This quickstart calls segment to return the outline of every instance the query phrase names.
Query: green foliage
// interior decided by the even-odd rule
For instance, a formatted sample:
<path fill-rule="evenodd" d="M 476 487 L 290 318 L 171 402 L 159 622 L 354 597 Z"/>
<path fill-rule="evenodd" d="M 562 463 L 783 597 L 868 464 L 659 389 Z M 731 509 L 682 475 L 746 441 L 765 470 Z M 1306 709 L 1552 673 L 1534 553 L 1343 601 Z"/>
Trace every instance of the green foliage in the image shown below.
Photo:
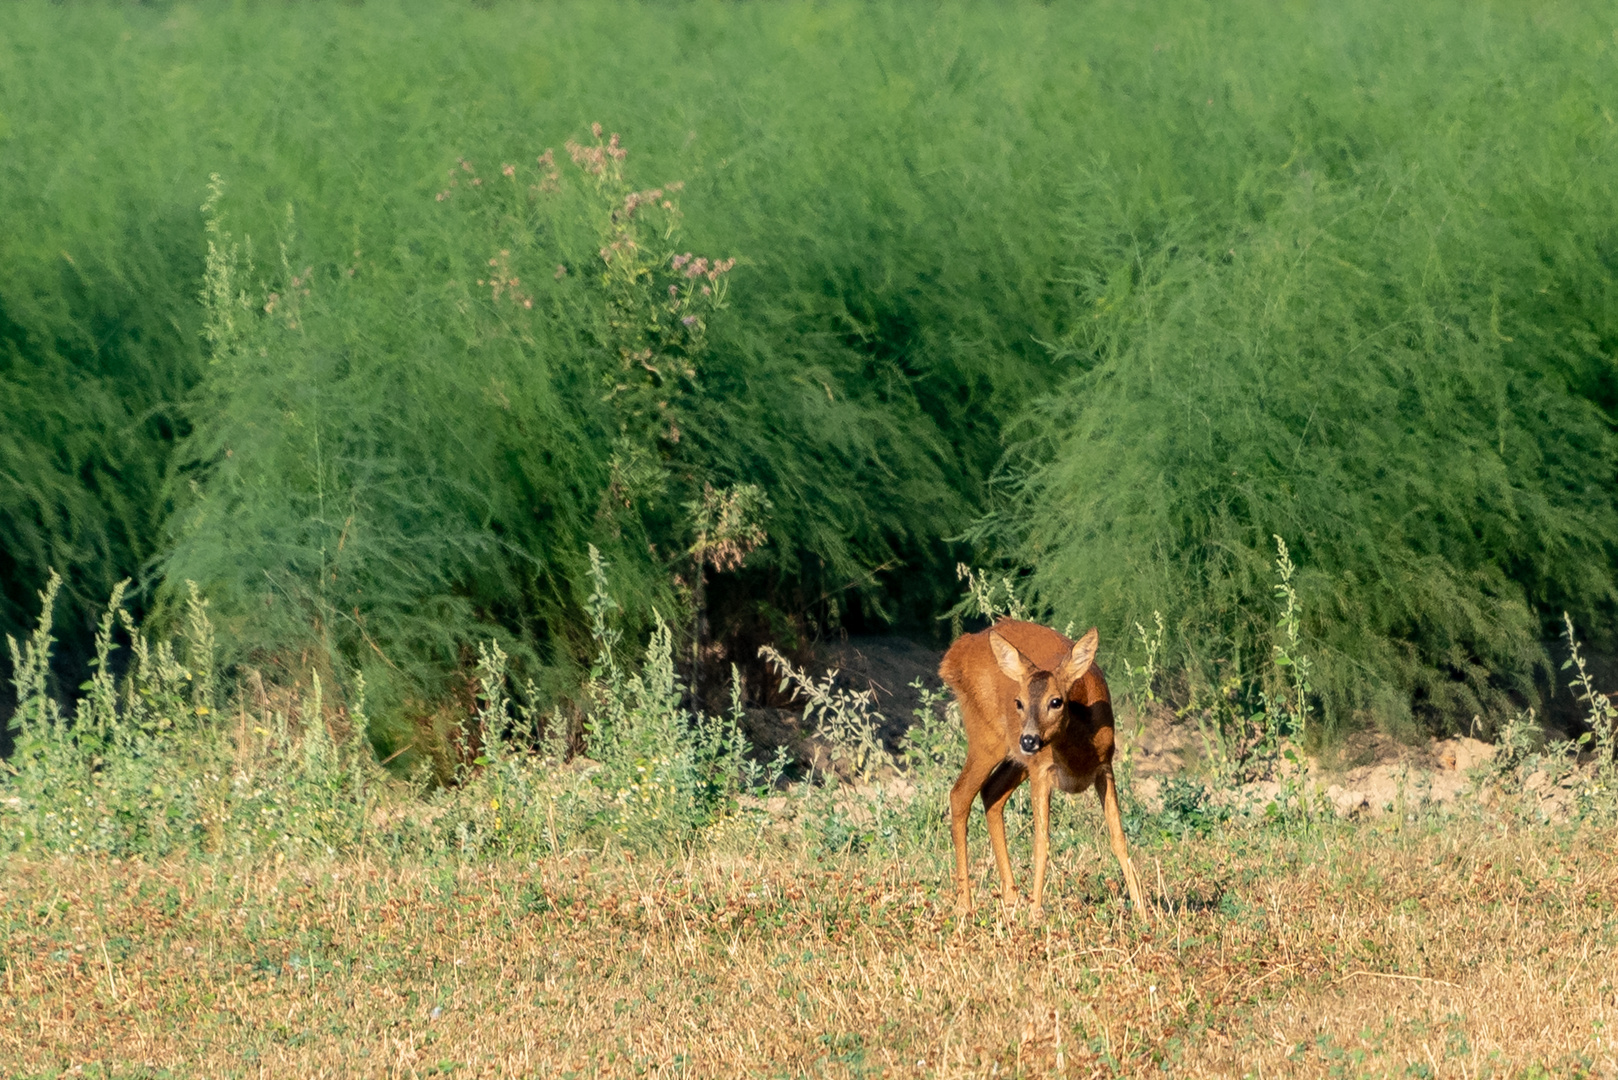
<path fill-rule="evenodd" d="M 330 733 L 318 675 L 314 675 L 310 695 L 287 709 L 236 710 L 235 731 L 221 725 L 215 705 L 213 630 L 205 601 L 192 589 L 179 650 L 168 639 L 152 643 L 123 609 L 123 585 L 116 587 L 98 629 L 92 675 L 68 722 L 41 677 L 53 645 L 51 612 L 59 579 L 52 577 L 37 628 L 22 651 L 12 639 L 19 709 L 13 719 L 17 750 L 6 766 L 0 849 L 121 855 L 203 850 L 241 854 L 276 851 L 288 857 L 352 846 L 363 837 L 376 763 L 367 740 L 363 681 L 358 681 L 353 705 L 345 715 L 348 735 L 339 746 Z M 121 687 L 109 664 L 121 629 L 132 653 Z"/>
<path fill-rule="evenodd" d="M 964 761 L 967 747 L 964 724 L 960 716 L 958 704 L 949 693 L 928 686 L 918 678 L 911 686 L 919 699 L 904 740 L 900 762 L 911 780 L 927 795 L 942 798 L 957 777 Z"/>
<path fill-rule="evenodd" d="M 587 688 L 587 751 L 591 756 L 566 765 L 556 751 L 526 752 L 507 744 L 512 728 L 536 724 L 531 682 L 517 701 L 508 688 L 507 657 L 497 644 L 484 643 L 477 662 L 478 707 L 457 732 L 463 747 L 478 746 L 478 756 L 459 763 L 448 787 L 405 784 L 382 773 L 370 745 L 365 679 L 355 674 L 348 706 L 334 709 L 315 670 L 301 698 L 215 704 L 213 629 L 205 599 L 192 591 L 181 641 L 150 641 L 124 611 L 118 587 L 99 626 L 94 676 L 68 717 L 42 681 L 53 643 L 50 615 L 59 580 L 42 593 L 43 615 L 25 646 L 11 639 L 20 707 L 13 720 L 18 747 L 0 782 L 0 849 L 159 855 L 174 851 L 302 853 L 364 847 L 422 852 L 541 851 L 606 839 L 657 852 L 688 846 L 736 812 L 739 796 L 766 790 L 780 779 L 782 761 L 766 770 L 750 760 L 736 696 L 729 716 L 694 715 L 683 709 L 666 625 L 654 629 L 642 667 L 627 670 L 612 652 L 620 632 L 610 626 L 605 566 L 591 550 L 598 666 Z M 120 684 L 108 664 L 120 629 L 134 655 Z"/>
<path fill-rule="evenodd" d="M 1208 788 L 1202 783 L 1188 776 L 1169 776 L 1162 779 L 1159 789 L 1160 808 L 1150 815 L 1132 807 L 1124 819 L 1126 831 L 1132 840 L 1139 842 L 1148 837 L 1184 839 L 1189 836 L 1208 833 L 1217 825 L 1231 816 L 1225 808 L 1213 805 Z"/>
<path fill-rule="evenodd" d="M 967 739 L 958 704 L 950 694 L 927 686 L 919 678 L 912 686 L 920 698 L 905 736 L 899 762 L 903 769 L 905 779 L 912 787 L 909 806 L 910 828 L 913 843 L 924 848 L 940 843 L 948 817 L 948 795 L 966 759 Z"/>
<path fill-rule="evenodd" d="M 1545 742 L 1543 727 L 1537 722 L 1534 709 L 1530 708 L 1518 712 L 1501 726 L 1497 741 L 1498 748 L 1491 762 L 1493 773 L 1501 782 L 1512 788 L 1518 787 L 1544 760 L 1543 750 Z"/>
<path fill-rule="evenodd" d="M 876 697 L 873 689 L 855 690 L 838 685 L 838 671 L 833 668 L 817 679 L 804 669 L 798 667 L 773 647 L 762 646 L 759 655 L 780 678 L 779 690 L 784 693 L 790 689 L 793 701 L 802 704 L 804 724 L 825 742 L 829 758 L 829 777 L 845 774 L 850 778 L 868 782 L 881 770 L 892 767 L 892 761 L 877 732 L 884 717 L 875 709 Z"/>
<path fill-rule="evenodd" d="M 586 756 L 567 761 L 556 744 L 534 752 L 506 742 L 508 732 L 537 724 L 532 683 L 513 693 L 502 649 L 485 642 L 477 661 L 477 705 L 458 731 L 464 747 L 477 747 L 445 785 L 402 781 L 379 768 L 370 744 L 365 679 L 356 674 L 347 706 L 334 707 L 316 670 L 302 696 L 268 694 L 253 671 L 242 699 L 230 699 L 212 680 L 214 630 L 202 595 L 192 595 L 179 640 L 152 640 L 129 618 L 117 589 L 99 624 L 94 674 L 70 709 L 53 699 L 40 677 L 50 660 L 53 587 L 43 591 L 41 620 L 26 643 L 9 642 L 18 672 L 17 753 L 0 767 L 0 851 L 157 857 L 182 852 L 294 860 L 340 851 L 420 858 L 538 857 L 613 844 L 662 855 L 713 846 L 800 843 L 823 856 L 878 852 L 907 860 L 940 850 L 948 795 L 966 748 L 956 705 L 919 683 L 920 703 L 897 758 L 871 743 L 869 699 L 796 671 L 788 677 L 809 684 L 834 760 L 853 783 L 838 783 L 836 769 L 782 793 L 783 756 L 761 768 L 741 732 L 742 705 L 734 692 L 728 716 L 694 713 L 683 705 L 667 628 L 654 629 L 640 666 L 625 665 L 601 556 L 591 552 L 593 631 L 598 657 L 586 694 Z M 1162 809 L 1147 816 L 1130 807 L 1129 826 L 1142 840 L 1207 832 L 1222 824 L 1310 825 L 1316 819 L 1293 769 L 1264 815 L 1235 815 L 1192 778 L 1170 778 L 1161 789 Z M 1614 810 L 1611 760 L 1580 764 L 1571 741 L 1537 749 L 1531 714 L 1509 728 L 1512 744 L 1498 757 L 1496 781 L 1521 789 L 1537 771 L 1579 787 L 1573 809 L 1583 819 L 1610 821 Z M 120 640 L 132 653 L 121 680 L 111 675 Z M 1026 805 L 1018 801 L 1010 817 L 1015 837 L 1027 828 Z M 1610 748 L 1610 729 L 1599 728 L 1594 741 Z M 1516 811 L 1533 814 L 1537 796 Z"/>
<path fill-rule="evenodd" d="M 1508 713 L 1546 668 L 1542 641 L 1567 609 L 1605 648 L 1614 602 L 1613 43 L 1605 11 L 1377 1 L 1350 7 L 1105 3 L 1083 6 L 442 5 L 399 0 L 338 9 L 10 4 L 0 11 L 0 629 L 21 637 L 49 565 L 65 571 L 59 627 L 71 658 L 94 654 L 97 611 L 117 580 L 139 576 L 131 597 L 162 595 L 162 626 L 179 626 L 188 578 L 213 600 L 224 667 L 244 659 L 348 701 L 364 671 L 373 708 L 403 746 L 400 722 L 467 688 L 479 643 L 495 640 L 547 703 L 566 698 L 593 650 L 584 626 L 591 542 L 612 559 L 626 623 L 638 635 L 703 603 L 669 585 L 693 539 L 685 506 L 754 484 L 769 540 L 710 602 L 777 625 L 780 612 L 829 614 L 851 588 L 866 615 L 926 624 L 954 600 L 947 572 L 1010 434 L 978 558 L 1019 568 L 1018 596 L 1037 616 L 1099 625 L 1112 642 L 1153 610 L 1175 613 L 1158 689 L 1182 703 L 1241 679 L 1278 639 L 1270 573 L 1273 535 L 1288 539 L 1296 567 L 1299 647 L 1321 738 L 1360 715 L 1400 731 Z M 633 152 L 596 172 L 555 160 L 578 139 L 582 166 L 612 141 L 584 140 L 590 119 L 611 120 Z M 690 251 L 741 261 L 705 296 L 666 256 Z M 230 179 L 199 216 L 212 172 Z"/>
<path fill-rule="evenodd" d="M 757 483 L 712 484 L 732 471 L 717 452 L 771 437 L 782 416 L 725 417 L 726 399 L 708 392 L 706 375 L 720 362 L 707 331 L 723 309 L 733 262 L 681 253 L 674 189 L 635 190 L 624 177 L 625 148 L 597 133 L 595 145 L 568 144 L 572 167 L 545 152 L 535 170 L 504 164 L 488 182 L 464 159 L 437 200 L 459 224 L 435 259 L 448 264 L 452 284 L 416 301 L 413 360 L 400 362 L 405 342 L 354 337 L 354 310 L 391 291 L 386 269 L 322 281 L 283 252 L 277 284 L 247 288 L 253 267 L 215 217 L 218 187 L 204 207 L 211 235 L 204 298 L 213 363 L 201 389 L 189 461 L 201 480 L 177 523 L 164 574 L 203 580 L 235 621 L 235 641 L 268 663 L 316 646 L 334 671 L 357 667 L 396 694 L 438 695 L 478 636 L 503 630 L 514 654 L 552 696 L 570 689 L 569 666 L 582 651 L 580 568 L 562 552 L 600 542 L 626 570 L 626 612 L 637 628 L 655 620 L 653 607 L 677 604 L 668 584 L 693 532 L 698 609 L 707 568 L 734 572 L 767 539 L 761 520 L 784 517 L 771 560 L 778 568 L 803 553 L 791 522 L 825 512 L 791 490 L 772 500 Z M 815 551 L 836 571 L 862 574 L 859 547 L 840 537 Z M 391 287 L 421 289 L 413 277 Z"/>
<path fill-rule="evenodd" d="M 1597 781 L 1610 790 L 1618 789 L 1618 708 L 1608 695 L 1596 689 L 1590 677 L 1571 617 L 1564 613 L 1565 638 L 1570 656 L 1561 669 L 1576 672 L 1568 684 L 1586 708 L 1585 720 L 1588 730 L 1577 739 L 1578 746 L 1590 745 L 1595 755 Z"/>
<path fill-rule="evenodd" d="M 965 583 L 965 592 L 945 616 L 949 619 L 952 639 L 960 636 L 964 629 L 964 619 L 968 617 L 992 623 L 1001 618 L 1024 620 L 1030 616 L 1011 575 L 1001 574 L 997 579 L 987 570 L 976 569 L 965 563 L 958 563 L 955 568 L 957 580 Z"/>
<path fill-rule="evenodd" d="M 1160 672 L 1159 661 L 1166 631 L 1162 614 L 1155 610 L 1151 615 L 1157 631 L 1152 635 L 1138 620 L 1134 625 L 1136 636 L 1141 644 L 1144 659 L 1137 667 L 1127 656 L 1121 658 L 1125 676 L 1125 694 L 1138 711 L 1159 701 L 1156 684 Z"/>
<path fill-rule="evenodd" d="M 11 731 L 29 736 L 17 749 L 20 757 L 37 754 L 36 744 L 43 740 L 58 741 L 63 737 L 63 716 L 49 690 L 48 683 L 51 650 L 54 642 L 52 634 L 55 607 L 61 584 L 60 576 L 53 571 L 44 590 L 39 593 L 41 612 L 38 623 L 23 649 L 19 650 L 16 639 L 7 634 L 7 643 L 12 664 L 12 679 L 16 694 L 16 708 L 8 723 Z"/>
<path fill-rule="evenodd" d="M 611 651 L 618 636 L 598 617 L 593 625 L 599 657 L 586 691 L 589 711 L 585 726 L 587 752 L 598 766 L 589 776 L 602 801 L 596 816 L 621 838 L 651 849 L 687 842 L 696 832 L 718 821 L 734 808 L 735 796 L 757 784 L 757 776 L 747 759 L 748 745 L 740 730 L 740 699 L 734 695 L 730 717 L 688 713 L 681 705 L 681 691 L 674 668 L 672 635 L 667 625 L 658 618 L 639 671 L 624 672 Z M 590 603 L 593 614 L 612 610 L 605 565 L 593 547 L 590 552 L 593 590 Z"/>
<path fill-rule="evenodd" d="M 0 633 L 21 635 L 32 620 L 32 593 L 45 586 L 51 565 L 66 569 L 59 626 L 72 643 L 67 671 L 81 673 L 94 633 L 95 611 L 119 578 L 138 569 L 157 550 L 166 506 L 163 495 L 164 465 L 182 428 L 174 405 L 198 369 L 197 344 L 179 329 L 193 321 L 187 300 L 167 293 L 163 274 L 194 274 L 195 252 L 170 248 L 180 237 L 170 214 L 110 237 L 59 236 L 49 252 L 29 250 L 17 220 L 37 214 L 56 217 L 8 184 L 0 236 L 0 478 Z M 0 161 L 13 152 L 0 133 Z"/>
<path fill-rule="evenodd" d="M 1134 84 L 1165 123 L 1141 122 L 1137 141 L 1084 164 L 1065 218 L 1070 245 L 1066 331 L 1051 344 L 1061 375 L 1022 416 L 1001 482 L 1002 501 L 975 535 L 1029 568 L 1028 591 L 1059 618 L 1080 613 L 1118 634 L 1145 610 L 1177 612 L 1175 663 L 1210 688 L 1291 639 L 1276 635 L 1267 572 L 1274 533 L 1294 544 L 1298 636 L 1316 663 L 1304 676 L 1319 696 L 1326 730 L 1362 716 L 1404 732 L 1416 721 L 1438 730 L 1510 712 L 1509 694 L 1532 694 L 1550 614 L 1567 605 L 1606 634 L 1614 597 L 1612 537 L 1618 536 L 1610 345 L 1618 331 L 1610 258 L 1612 189 L 1601 166 L 1618 156 L 1618 134 L 1600 115 L 1596 53 L 1575 43 L 1585 17 L 1571 9 L 1542 25 L 1494 9 L 1477 21 L 1446 21 L 1436 7 L 1321 12 L 1305 50 L 1281 46 L 1299 27 L 1277 12 L 1230 12 L 1222 33 L 1241 27 L 1262 62 L 1213 69 L 1170 63 Z M 1165 53 L 1201 56 L 1196 18 L 1163 40 Z M 1412 62 L 1406 49 L 1419 38 L 1443 58 L 1442 69 Z M 1546 48 L 1568 57 L 1554 72 L 1529 58 Z M 1404 29 L 1378 36 L 1361 18 Z"/>

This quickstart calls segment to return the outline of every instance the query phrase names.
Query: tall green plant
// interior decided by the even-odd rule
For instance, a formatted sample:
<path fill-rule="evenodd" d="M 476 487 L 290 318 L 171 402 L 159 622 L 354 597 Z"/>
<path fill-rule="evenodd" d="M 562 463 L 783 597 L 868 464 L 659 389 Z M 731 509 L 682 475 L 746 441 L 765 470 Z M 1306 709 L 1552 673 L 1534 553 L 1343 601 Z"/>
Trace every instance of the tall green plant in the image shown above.
<path fill-rule="evenodd" d="M 1577 742 L 1581 745 L 1588 743 L 1594 748 L 1597 776 L 1610 790 L 1618 779 L 1618 707 L 1609 695 L 1598 690 L 1593 683 L 1570 617 L 1564 613 L 1564 632 L 1570 658 L 1561 665 L 1564 671 L 1571 669 L 1575 672 L 1568 684 L 1586 709 L 1585 722 L 1590 728 Z"/>
<path fill-rule="evenodd" d="M 280 710 L 261 706 L 251 718 L 244 702 L 225 703 L 214 679 L 214 630 L 205 598 L 192 589 L 179 641 L 161 636 L 155 642 L 135 624 L 124 605 L 124 588 L 116 586 L 98 628 L 92 678 L 78 700 L 65 709 L 42 678 L 54 643 L 52 614 L 58 582 L 53 576 L 34 632 L 24 647 L 11 640 L 22 706 L 13 718 L 18 750 L 0 774 L 0 850 L 32 850 L 71 854 L 153 855 L 197 850 L 241 854 L 272 850 L 291 857 L 361 842 L 369 806 L 369 775 L 377 769 L 365 734 L 364 683 L 359 682 L 342 745 L 333 740 L 318 672 L 310 677 L 310 694 Z M 111 660 L 122 633 L 132 653 L 121 678 L 114 675 Z M 220 724 L 219 708 L 232 709 L 235 724 Z"/>
<path fill-rule="evenodd" d="M 1121 627 L 1141 609 L 1179 612 L 1183 663 L 1216 684 L 1239 658 L 1272 653 L 1288 674 L 1294 705 L 1319 692 L 1329 727 L 1367 714 L 1396 729 L 1420 722 L 1440 731 L 1479 715 L 1507 715 L 1508 692 L 1528 693 L 1546 658 L 1540 642 L 1543 605 L 1576 595 L 1591 613 L 1618 598 L 1610 566 L 1618 509 L 1608 477 L 1618 454 L 1608 416 L 1582 391 L 1576 371 L 1593 345 L 1572 328 L 1545 321 L 1530 267 L 1547 236 L 1530 220 L 1502 233 L 1475 195 L 1432 172 L 1372 163 L 1336 179 L 1306 147 L 1241 216 L 1187 219 L 1133 177 L 1096 170 L 1073 212 L 1075 329 L 1055 350 L 1072 373 L 1027 413 L 1000 481 L 1004 499 L 977 533 L 1027 563 L 1032 593 L 1050 607 Z M 1283 551 L 1285 616 L 1277 633 L 1266 614 L 1268 543 L 1276 532 L 1296 537 L 1297 570 Z M 1548 368 L 1525 340 L 1556 340 L 1569 367 Z M 1505 207 L 1531 197 L 1502 176 L 1490 188 Z M 1314 669 L 1293 662 L 1300 635 L 1310 639 Z"/>
<path fill-rule="evenodd" d="M 213 365 L 195 410 L 199 432 L 191 444 L 196 490 L 179 518 L 167 575 L 195 577 L 231 613 L 248 652 L 273 665 L 313 647 L 333 674 L 359 669 L 394 702 L 441 694 L 480 636 L 503 628 L 507 652 L 553 696 L 566 690 L 570 667 L 584 656 L 582 568 L 568 552 L 594 544 L 612 552 L 631 623 L 649 626 L 653 609 L 681 606 L 670 577 L 691 574 L 689 605 L 700 614 L 706 577 L 714 570 L 735 571 L 771 530 L 775 574 L 808 551 L 857 580 L 865 557 L 855 539 L 804 521 L 837 512 L 797 485 L 774 499 L 767 455 L 783 418 L 767 410 L 738 417 L 720 377 L 728 360 L 709 335 L 725 306 L 733 263 L 680 251 L 675 185 L 640 190 L 629 183 L 621 141 L 598 133 L 591 144 L 568 143 L 569 163 L 547 150 L 532 167 L 503 164 L 485 174 L 463 158 L 436 197 L 448 233 L 440 254 L 452 276 L 447 298 L 420 297 L 406 363 L 382 341 L 355 336 L 354 314 L 399 288 L 437 290 L 399 264 L 332 276 L 296 266 L 301 240 L 289 218 L 278 275 L 254 285 L 249 246 L 233 240 L 221 223 L 218 191 L 206 203 L 211 249 L 203 296 Z M 756 482 L 725 482 L 743 471 L 730 455 L 751 442 L 760 455 Z M 876 491 L 860 514 L 875 516 Z"/>
<path fill-rule="evenodd" d="M 623 838 L 658 849 L 688 841 L 695 831 L 714 823 L 734 808 L 735 796 L 758 782 L 759 773 L 747 762 L 748 744 L 740 729 L 740 699 L 734 693 L 729 717 L 686 711 L 675 669 L 673 638 L 669 627 L 658 616 L 639 669 L 625 671 L 613 651 L 619 637 L 607 614 L 613 610 L 606 565 L 592 547 L 591 560 L 593 632 L 599 652 L 593 676 L 587 687 L 586 750 L 601 766 L 591 781 L 605 797 L 600 813 L 605 824 Z"/>
<path fill-rule="evenodd" d="M 586 543 L 609 552 L 632 621 L 678 610 L 665 585 L 671 551 L 688 547 L 675 494 L 661 521 L 602 506 L 602 490 L 639 491 L 666 473 L 656 452 L 630 453 L 597 376 L 622 362 L 602 336 L 599 282 L 571 272 L 533 343 L 512 344 L 483 279 L 511 235 L 434 199 L 457 152 L 485 166 L 482 190 L 595 116 L 611 117 L 633 146 L 634 191 L 686 180 L 683 251 L 742 255 L 724 312 L 707 321 L 701 391 L 679 397 L 681 448 L 718 489 L 753 482 L 771 499 L 770 544 L 709 590 L 723 625 L 790 626 L 796 613 L 886 615 L 926 625 L 955 600 L 950 545 L 979 507 L 1004 438 L 1094 443 L 1013 457 L 1010 467 L 1078 455 L 1004 515 L 975 557 L 1049 568 L 1025 601 L 1119 634 L 1152 609 L 1180 612 L 1167 669 L 1190 662 L 1211 685 L 1270 648 L 1270 535 L 1292 541 L 1326 728 L 1357 712 L 1442 724 L 1523 685 L 1563 608 L 1604 643 L 1609 605 L 1613 302 L 1609 19 L 1596 7 L 1377 1 L 1329 7 L 1122 1 L 1063 7 L 881 3 L 770 7 L 619 2 L 449 6 L 387 0 L 348 10 L 63 6 L 23 0 L 0 8 L 0 467 L 0 615 L 22 639 L 50 564 L 64 571 L 61 660 L 90 657 L 101 601 L 156 555 L 177 620 L 187 576 L 205 584 L 227 650 L 296 658 L 329 648 L 366 670 L 380 716 L 421 710 L 421 697 L 459 687 L 489 635 L 557 696 L 589 656 L 580 609 Z M 211 171 L 231 177 L 231 229 L 262 241 L 246 292 L 304 312 L 243 358 L 236 384 L 203 360 L 201 201 Z M 590 195 L 564 157 L 556 240 L 573 270 L 601 265 Z M 556 264 L 537 262 L 517 275 L 536 303 Z M 1055 541 L 1052 521 L 1110 536 Z M 1132 499 L 1092 502 L 1089 492 L 1116 480 Z"/>

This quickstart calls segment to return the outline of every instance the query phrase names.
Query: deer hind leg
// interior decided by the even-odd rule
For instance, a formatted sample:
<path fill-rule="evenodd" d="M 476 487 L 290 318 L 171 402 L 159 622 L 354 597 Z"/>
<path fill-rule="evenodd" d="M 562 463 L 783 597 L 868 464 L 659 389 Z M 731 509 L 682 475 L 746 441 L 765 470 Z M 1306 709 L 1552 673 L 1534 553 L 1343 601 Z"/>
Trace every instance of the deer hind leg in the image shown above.
<path fill-rule="evenodd" d="M 1148 910 L 1145 905 L 1138 877 L 1128 853 L 1117 797 L 1115 780 L 1109 768 L 1104 768 L 1096 775 L 1095 786 L 1104 811 L 1112 850 L 1121 867 L 1129 893 L 1138 917 L 1143 921 L 1149 921 Z"/>
<path fill-rule="evenodd" d="M 1009 760 L 999 762 L 983 786 L 982 795 L 991 843 L 1002 886 L 1002 901 L 1008 905 L 1016 900 L 1016 890 L 1010 863 L 1004 823 L 1004 808 L 1011 795 L 1027 775 L 1023 767 Z"/>
<path fill-rule="evenodd" d="M 955 856 L 955 875 L 957 891 L 957 908 L 961 911 L 971 911 L 972 905 L 967 844 L 967 826 L 972 803 L 1000 762 L 994 757 L 973 756 L 969 750 L 968 759 L 950 794 L 951 827 Z"/>

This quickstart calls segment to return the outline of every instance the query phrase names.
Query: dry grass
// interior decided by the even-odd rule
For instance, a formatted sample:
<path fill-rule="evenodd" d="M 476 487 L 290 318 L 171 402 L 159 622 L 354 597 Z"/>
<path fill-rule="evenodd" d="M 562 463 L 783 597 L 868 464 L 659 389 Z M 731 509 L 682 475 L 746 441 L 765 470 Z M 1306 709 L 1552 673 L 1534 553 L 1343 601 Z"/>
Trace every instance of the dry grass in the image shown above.
<path fill-rule="evenodd" d="M 943 860 L 923 868 L 870 858 L 831 864 L 788 853 L 740 852 L 653 863 L 617 852 L 526 863 L 426 865 L 357 858 L 304 866 L 177 859 L 161 862 L 13 858 L 3 869 L 4 979 L 0 1010 L 0 1075 L 45 1076 L 72 1069 L 94 1076 L 1104 1076 L 1108 1075 L 1399 1076 L 1618 1075 L 1612 1040 L 1618 1023 L 1618 868 L 1611 829 L 1531 829 L 1472 821 L 1403 830 L 1331 825 L 1318 832 L 1240 831 L 1149 846 L 1139 856 L 1148 882 L 1165 881 L 1174 907 L 1148 932 L 1132 926 L 1087 823 L 1063 831 L 1079 839 L 1057 856 L 1051 919 L 1036 928 L 988 911 L 961 927 L 949 913 Z"/>

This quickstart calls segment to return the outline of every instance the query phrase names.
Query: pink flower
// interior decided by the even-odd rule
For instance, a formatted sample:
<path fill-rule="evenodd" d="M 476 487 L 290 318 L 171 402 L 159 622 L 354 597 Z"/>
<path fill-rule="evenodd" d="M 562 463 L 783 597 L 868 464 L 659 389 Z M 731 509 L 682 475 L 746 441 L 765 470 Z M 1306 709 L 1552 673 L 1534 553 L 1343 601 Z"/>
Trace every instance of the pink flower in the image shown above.
<path fill-rule="evenodd" d="M 593 122 L 591 126 L 592 135 L 599 140 L 601 136 L 603 129 L 601 124 L 597 122 Z"/>
<path fill-rule="evenodd" d="M 660 189 L 651 189 L 646 191 L 634 192 L 627 196 L 625 200 L 625 215 L 631 217 L 639 206 L 648 203 L 654 202 L 664 194 Z"/>
<path fill-rule="evenodd" d="M 604 171 L 605 151 L 600 147 L 585 147 L 570 140 L 564 145 L 575 164 L 593 175 L 599 175 Z"/>
<path fill-rule="evenodd" d="M 515 175 L 515 167 L 510 164 L 502 164 L 502 172 L 504 176 L 511 177 Z"/>
<path fill-rule="evenodd" d="M 681 321 L 688 328 L 696 325 L 699 320 L 695 315 L 684 317 Z"/>

